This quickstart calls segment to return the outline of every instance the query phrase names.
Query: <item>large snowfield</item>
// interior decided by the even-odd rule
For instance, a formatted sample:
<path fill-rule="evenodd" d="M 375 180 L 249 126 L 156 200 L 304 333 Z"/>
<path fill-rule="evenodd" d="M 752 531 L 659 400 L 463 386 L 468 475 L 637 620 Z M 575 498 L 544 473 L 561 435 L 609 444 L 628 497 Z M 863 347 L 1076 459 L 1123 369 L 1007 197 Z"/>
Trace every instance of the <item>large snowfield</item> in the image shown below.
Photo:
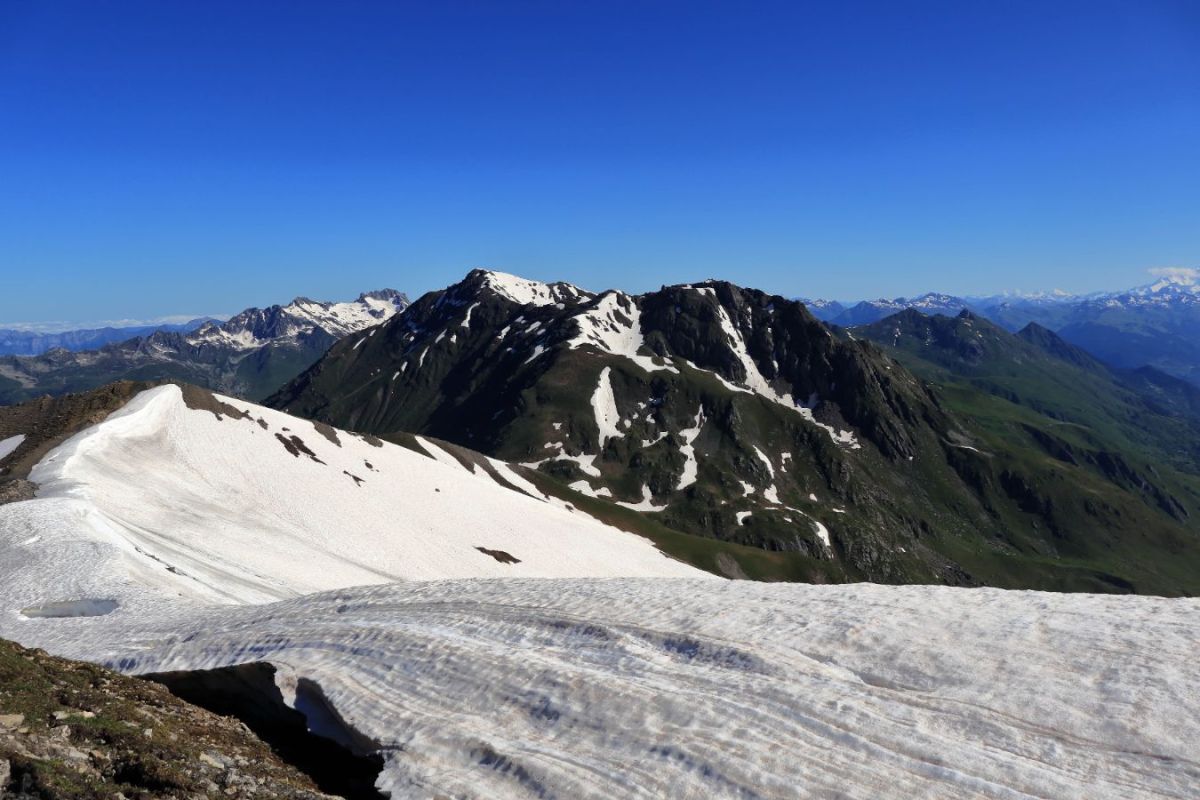
<path fill-rule="evenodd" d="M 286 694 L 300 677 L 316 683 L 347 725 L 377 745 L 387 759 L 379 786 L 397 798 L 913 798 L 1194 798 L 1200 795 L 1200 601 L 921 587 L 772 585 L 714 579 L 661 555 L 647 542 L 466 469 L 430 443 L 431 457 L 339 432 L 327 437 L 310 423 L 233 400 L 248 419 L 189 409 L 174 386 L 141 394 L 122 411 L 51 452 L 34 471 L 39 499 L 0 506 L 0 636 L 72 657 L 101 661 L 135 674 L 270 661 Z M 509 484 L 537 493 L 503 465 L 492 464 Z M 275 435 L 299 438 L 296 456 Z M 520 560 L 515 564 L 480 551 L 479 546 Z"/>

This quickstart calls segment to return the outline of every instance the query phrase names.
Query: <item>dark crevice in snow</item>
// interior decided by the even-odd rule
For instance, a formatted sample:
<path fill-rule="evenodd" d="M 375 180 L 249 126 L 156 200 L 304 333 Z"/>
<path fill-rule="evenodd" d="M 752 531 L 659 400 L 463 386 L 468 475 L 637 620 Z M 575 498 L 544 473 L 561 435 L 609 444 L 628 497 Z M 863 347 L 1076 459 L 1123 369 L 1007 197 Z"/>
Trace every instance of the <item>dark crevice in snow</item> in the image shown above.
<path fill-rule="evenodd" d="M 352 800 L 381 800 L 389 797 L 374 787 L 385 762 L 376 744 L 345 724 L 328 702 L 318 684 L 302 679 L 298 683 L 294 707 L 288 706 L 275 682 L 275 667 L 267 663 L 256 662 L 227 668 L 149 674 L 141 676 L 164 685 L 177 697 L 218 714 L 238 718 L 276 752 L 284 760 L 309 776 L 323 792 Z"/>

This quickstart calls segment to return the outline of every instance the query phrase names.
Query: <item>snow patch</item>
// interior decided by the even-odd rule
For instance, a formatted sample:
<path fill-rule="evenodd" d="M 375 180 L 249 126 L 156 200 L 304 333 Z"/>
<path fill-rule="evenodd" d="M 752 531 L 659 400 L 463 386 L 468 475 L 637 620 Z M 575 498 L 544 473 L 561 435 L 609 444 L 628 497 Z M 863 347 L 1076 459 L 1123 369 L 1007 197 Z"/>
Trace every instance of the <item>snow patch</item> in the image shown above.
<path fill-rule="evenodd" d="M 23 434 L 20 434 L 0 440 L 0 461 L 6 458 L 14 452 L 25 440 L 26 436 Z"/>
<path fill-rule="evenodd" d="M 666 362 L 660 363 L 658 358 L 640 354 L 645 342 L 641 330 L 641 311 L 635 300 L 627 295 L 617 292 L 608 292 L 601 296 L 589 307 L 574 318 L 580 332 L 566 343 L 573 349 L 588 345 L 594 346 L 602 352 L 627 358 L 649 373 L 661 369 L 677 374 L 678 369 Z"/>
<path fill-rule="evenodd" d="M 170 384 L 141 393 L 120 410 L 51 451 L 30 473 L 41 490 L 34 500 L 0 506 L 0 594 L 14 598 L 18 608 L 44 604 L 46 587 L 59 596 L 114 598 L 125 608 L 148 595 L 219 604 L 260 603 L 328 589 L 405 580 L 514 574 L 530 576 L 696 574 L 695 569 L 665 558 L 649 541 L 505 487 L 482 470 L 472 472 L 440 446 L 422 436 L 417 442 L 433 459 L 396 445 L 342 434 L 339 445 L 314 431 L 312 423 L 229 397 L 217 399 L 249 414 L 248 418 L 221 417 L 186 407 L 179 387 Z M 259 427 L 260 418 L 275 432 L 286 428 L 304 457 L 294 456 Z M 520 555 L 521 564 L 501 564 L 474 549 L 478 544 Z"/>
<path fill-rule="evenodd" d="M 464 318 L 460 324 L 460 327 L 465 328 L 470 328 L 471 322 L 471 317 L 473 312 L 480 304 L 479 302 L 475 302 L 467 308 Z"/>
<path fill-rule="evenodd" d="M 612 498 L 612 492 L 606 487 L 601 487 L 598 489 L 593 488 L 589 482 L 581 479 L 568 485 L 568 488 L 594 498 Z"/>
<path fill-rule="evenodd" d="M 600 372 L 597 386 L 591 398 L 591 402 L 599 432 L 599 446 L 602 450 L 609 439 L 624 437 L 624 433 L 619 430 L 620 416 L 611 384 L 610 376 L 611 368 L 606 366 Z"/>
<path fill-rule="evenodd" d="M 520 305 L 549 306 L 568 300 L 574 301 L 591 295 L 572 285 L 563 283 L 549 284 L 528 280 L 511 274 L 487 270 L 484 275 L 484 284 L 500 295 Z"/>
<path fill-rule="evenodd" d="M 666 504 L 660 506 L 653 503 L 651 490 L 647 483 L 642 486 L 642 500 L 637 503 L 633 503 L 622 501 L 616 501 L 616 504 L 632 510 L 644 512 L 653 512 L 660 511 L 666 508 Z"/>
<path fill-rule="evenodd" d="M 700 432 L 705 421 L 703 405 L 701 405 L 694 420 L 693 427 L 682 429 L 679 433 L 684 442 L 680 447 L 680 453 L 684 456 L 685 460 L 682 474 L 675 489 L 682 490 L 695 483 L 698 477 L 698 462 L 695 452 L 694 443 Z"/>

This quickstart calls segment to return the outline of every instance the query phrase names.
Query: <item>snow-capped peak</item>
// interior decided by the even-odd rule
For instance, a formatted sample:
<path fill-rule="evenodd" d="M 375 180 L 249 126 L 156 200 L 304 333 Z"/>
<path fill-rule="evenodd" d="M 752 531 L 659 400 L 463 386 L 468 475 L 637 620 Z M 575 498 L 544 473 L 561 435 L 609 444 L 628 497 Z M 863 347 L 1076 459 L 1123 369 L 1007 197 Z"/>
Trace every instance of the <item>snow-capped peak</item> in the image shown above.
<path fill-rule="evenodd" d="M 1153 293 L 1174 289 L 1186 289 L 1193 293 L 1200 292 L 1200 269 L 1179 267 L 1153 269 L 1150 273 L 1158 278 L 1155 282 L 1143 288 Z"/>
<path fill-rule="evenodd" d="M 517 304 L 524 305 L 544 306 L 577 301 L 582 298 L 590 298 L 592 294 L 571 284 L 559 282 L 548 284 L 523 278 L 507 273 L 480 269 L 476 269 L 468 276 L 468 280 L 474 279 L 497 294 Z"/>
<path fill-rule="evenodd" d="M 264 309 L 253 308 L 245 310 L 223 324 L 205 324 L 187 337 L 190 344 L 221 343 L 241 349 L 253 349 L 275 340 L 303 335 L 319 329 L 336 338 L 341 338 L 385 321 L 408 306 L 408 301 L 405 295 L 390 288 L 361 294 L 355 301 L 335 303 L 317 301 L 299 296 L 286 306 L 274 306 Z"/>

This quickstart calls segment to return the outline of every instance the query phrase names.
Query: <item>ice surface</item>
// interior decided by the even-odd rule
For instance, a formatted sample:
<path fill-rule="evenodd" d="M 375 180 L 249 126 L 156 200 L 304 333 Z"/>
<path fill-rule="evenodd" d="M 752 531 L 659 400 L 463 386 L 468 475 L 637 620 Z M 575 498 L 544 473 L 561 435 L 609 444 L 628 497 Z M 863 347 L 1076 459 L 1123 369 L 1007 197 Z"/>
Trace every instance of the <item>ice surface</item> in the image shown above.
<path fill-rule="evenodd" d="M 829 798 L 1194 798 L 1200 775 L 1199 601 L 924 587 L 786 585 L 668 576 L 697 574 L 638 539 L 552 504 L 513 467 L 491 459 L 468 467 L 434 441 L 419 441 L 437 459 L 342 432 L 336 444 L 299 419 L 230 399 L 251 420 L 188 409 L 174 386 L 139 394 L 127 407 L 51 452 L 34 470 L 39 499 L 0 506 L 0 636 L 67 656 L 104 662 L 128 672 L 204 669 L 268 660 L 284 677 L 313 680 L 347 724 L 380 745 L 386 760 L 379 786 L 397 798 Z M 460 579 L 404 581 L 291 597 L 310 589 L 407 577 Z M 475 547 L 512 552 L 522 563 L 501 564 Z M 622 569 L 654 578 L 552 577 L 617 575 Z M 703 425 L 703 409 L 685 438 L 691 444 Z"/>
<path fill-rule="evenodd" d="M 761 798 L 966 798 L 1114 800 L 1194 797 L 1200 770 L 1195 743 L 1200 740 L 1200 649 L 1194 632 L 1200 601 L 876 585 L 815 586 L 669 579 L 571 580 L 489 579 L 408 583 L 344 590 L 257 607 L 160 611 L 77 619 L 24 620 L 0 614 L 0 634 L 65 655 L 103 660 L 132 672 L 211 668 L 262 660 L 317 683 L 346 723 L 381 744 L 387 761 L 379 785 L 397 798 Z"/>

